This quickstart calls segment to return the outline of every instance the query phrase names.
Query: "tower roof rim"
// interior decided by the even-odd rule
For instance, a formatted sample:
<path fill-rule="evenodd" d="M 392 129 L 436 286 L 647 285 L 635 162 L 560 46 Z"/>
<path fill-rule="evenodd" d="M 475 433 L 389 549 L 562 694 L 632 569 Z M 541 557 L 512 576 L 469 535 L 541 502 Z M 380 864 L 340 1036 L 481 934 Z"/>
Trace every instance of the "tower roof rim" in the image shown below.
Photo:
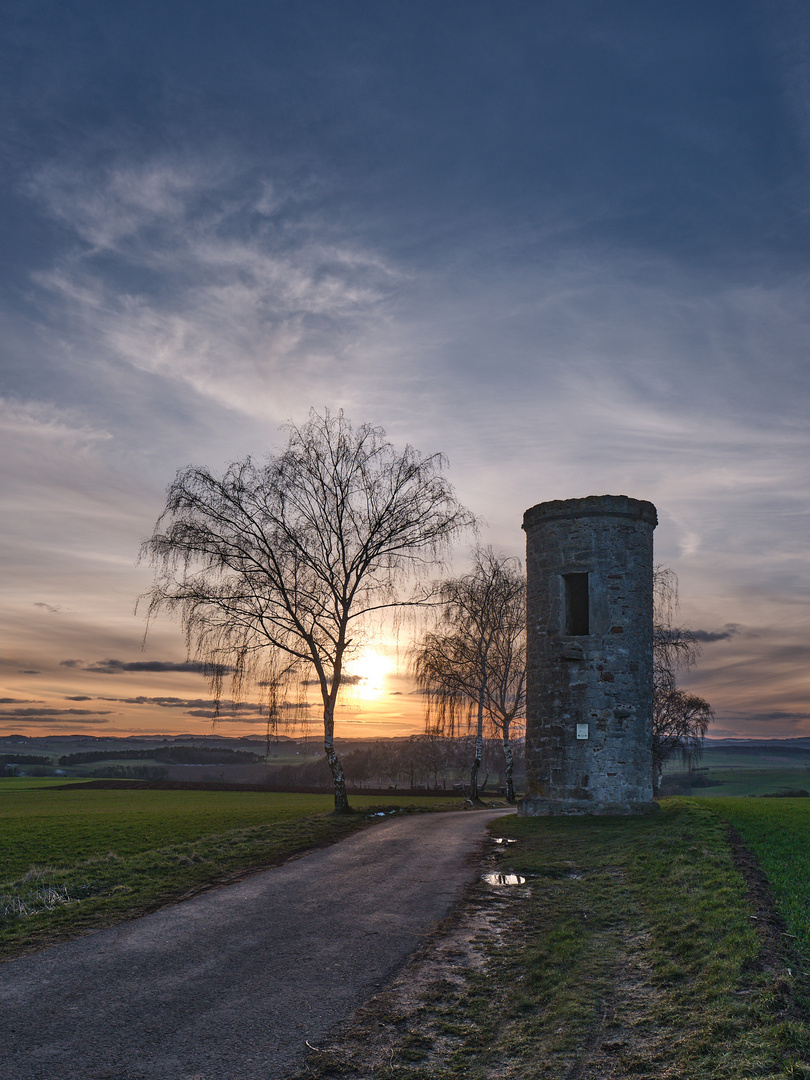
<path fill-rule="evenodd" d="M 527 530 L 541 521 L 556 519 L 603 516 L 608 517 L 622 517 L 644 521 L 655 527 L 658 523 L 657 509 L 653 503 L 623 495 L 591 495 L 583 498 L 547 501 L 535 505 L 524 511 L 523 528 Z"/>

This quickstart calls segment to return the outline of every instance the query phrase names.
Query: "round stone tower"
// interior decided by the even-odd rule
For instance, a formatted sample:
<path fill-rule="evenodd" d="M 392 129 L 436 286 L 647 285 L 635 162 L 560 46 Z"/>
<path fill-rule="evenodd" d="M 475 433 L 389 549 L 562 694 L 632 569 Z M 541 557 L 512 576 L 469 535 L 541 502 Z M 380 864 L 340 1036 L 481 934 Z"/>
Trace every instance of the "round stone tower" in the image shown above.
<path fill-rule="evenodd" d="M 519 807 L 520 814 L 631 814 L 653 809 L 652 715 L 653 533 L 658 517 L 653 504 L 623 496 L 591 496 L 586 498 L 540 503 L 525 512 L 523 526 L 527 534 L 527 609 L 528 649 L 526 747 L 526 795 Z"/>

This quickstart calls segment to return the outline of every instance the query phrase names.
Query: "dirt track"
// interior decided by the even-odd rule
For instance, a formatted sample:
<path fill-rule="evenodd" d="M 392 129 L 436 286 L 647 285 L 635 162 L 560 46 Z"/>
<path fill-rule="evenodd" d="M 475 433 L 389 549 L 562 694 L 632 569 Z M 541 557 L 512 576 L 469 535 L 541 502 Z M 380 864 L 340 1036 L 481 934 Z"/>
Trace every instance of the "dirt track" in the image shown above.
<path fill-rule="evenodd" d="M 29 1080 L 280 1080 L 300 1063 L 304 1051 L 390 977 L 429 929 L 448 912 L 466 882 L 475 875 L 487 821 L 505 811 L 475 811 L 391 819 L 340 843 L 160 912 L 0 966 L 0 1075 Z"/>

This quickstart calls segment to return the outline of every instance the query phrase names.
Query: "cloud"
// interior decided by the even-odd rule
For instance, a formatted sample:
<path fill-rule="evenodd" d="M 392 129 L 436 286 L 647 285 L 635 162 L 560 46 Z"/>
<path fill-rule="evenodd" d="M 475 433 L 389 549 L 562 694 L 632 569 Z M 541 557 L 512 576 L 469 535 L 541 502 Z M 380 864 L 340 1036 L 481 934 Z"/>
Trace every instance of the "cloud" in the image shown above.
<path fill-rule="evenodd" d="M 202 711 L 189 713 L 192 716 L 215 720 L 217 724 L 222 723 L 234 723 L 252 725 L 259 725 L 266 726 L 267 722 L 267 717 L 244 717 L 240 715 L 230 715 L 226 713 L 221 714 L 215 717 L 212 713 Z"/>
<path fill-rule="evenodd" d="M 60 605 L 53 606 L 43 602 L 34 602 L 33 606 L 42 608 L 53 614 L 61 614 L 65 609 Z"/>
<path fill-rule="evenodd" d="M 732 623 L 728 623 L 723 631 L 715 632 L 711 632 L 699 629 L 690 631 L 693 637 L 698 641 L 702 643 L 707 643 L 725 640 L 729 640 L 739 634 L 741 630 L 740 624 Z"/>
<path fill-rule="evenodd" d="M 131 704 L 145 704 L 168 708 L 179 708 L 206 707 L 213 708 L 215 704 L 214 699 L 187 698 L 159 696 L 154 697 L 139 696 L 125 698 L 103 697 L 98 700 Z"/>
<path fill-rule="evenodd" d="M 141 695 L 134 697 L 100 697 L 100 701 L 142 705 L 153 705 L 163 708 L 205 709 L 213 711 L 216 707 L 215 699 L 189 698 L 184 698 L 173 696 L 156 696 L 150 697 Z M 230 702 L 221 705 L 221 711 L 231 713 L 266 711 L 265 707 L 261 703 L 243 702 Z M 292 709 L 302 707 L 295 703 L 283 703 L 276 708 L 288 708 Z"/>
<path fill-rule="evenodd" d="M 765 724 L 800 724 L 810 720 L 810 711 L 771 710 L 767 711 L 754 710 L 749 714 L 730 712 L 725 713 L 723 717 L 723 723 L 740 723 L 748 725 L 754 722 L 761 722 Z M 735 730 L 740 736 L 740 727 Z"/>
<path fill-rule="evenodd" d="M 24 718 L 25 725 L 33 723 L 36 724 L 41 723 L 46 725 L 53 730 L 66 730 L 75 731 L 77 722 L 72 722 L 66 721 L 61 723 L 56 719 L 50 716 L 34 716 Z M 87 725 L 105 725 L 111 722 L 105 719 L 90 717 L 86 717 L 81 719 L 78 723 L 81 728 Z M 0 724 L 12 724 L 18 727 L 20 723 L 20 720 L 0 714 Z"/>
<path fill-rule="evenodd" d="M 363 676 L 344 673 L 341 677 L 341 685 L 356 685 L 366 681 L 366 677 Z M 307 686 L 320 686 L 318 679 L 302 679 L 302 685 Z"/>
<path fill-rule="evenodd" d="M 34 704 L 35 701 L 28 699 L 0 698 L 0 705 L 11 704 L 16 704 L 20 705 L 25 704 Z"/>
<path fill-rule="evenodd" d="M 111 439 L 112 435 L 104 429 L 88 424 L 79 410 L 45 401 L 22 401 L 14 398 L 0 396 L 0 431 L 19 445 L 20 440 L 35 440 L 41 449 L 45 444 L 57 445 L 64 452 L 67 448 L 81 450 Z"/>
<path fill-rule="evenodd" d="M 62 661 L 60 665 L 73 668 L 79 667 L 86 672 L 106 674 L 117 674 L 123 672 L 147 672 L 151 673 L 174 672 L 205 674 L 207 669 L 205 664 L 191 661 L 185 662 L 159 661 L 142 661 L 128 662 L 117 659 L 106 659 L 89 664 L 80 661 L 70 660 Z M 223 671 L 227 672 L 231 670 L 226 667 Z"/>
<path fill-rule="evenodd" d="M 112 715 L 111 710 L 86 710 L 69 708 L 65 709 L 50 708 L 20 709 L 5 709 L 0 712 L 0 719 L 37 720 L 41 719 L 69 717 L 86 717 Z"/>
<path fill-rule="evenodd" d="M 122 241 L 133 238 L 156 224 L 183 223 L 187 216 L 187 200 L 203 186 L 216 186 L 224 171 L 210 163 L 197 162 L 194 167 L 183 167 L 166 159 L 151 161 L 139 167 L 116 167 L 105 169 L 92 185 L 88 185 L 86 174 L 74 168 L 65 168 L 51 161 L 29 182 L 29 192 L 47 205 L 52 215 L 71 228 L 95 251 L 115 251 Z"/>
<path fill-rule="evenodd" d="M 213 168 L 199 159 L 178 157 L 135 164 L 126 161 L 91 172 L 50 164 L 32 181 L 31 192 L 83 242 L 77 249 L 63 253 L 50 268 L 35 275 L 36 284 L 60 305 L 65 321 L 79 316 L 86 329 L 89 348 L 145 372 L 185 383 L 204 396 L 256 417 L 284 419 L 299 407 L 301 384 L 320 385 L 328 368 L 344 381 L 356 364 L 348 350 L 371 324 L 385 320 L 385 300 L 401 274 L 378 253 L 350 238 L 327 217 L 301 204 L 300 196 L 277 185 L 272 203 L 268 203 L 266 186 L 235 170 Z"/>
<path fill-rule="evenodd" d="M 804 712 L 797 712 L 774 710 L 770 712 L 756 712 L 756 719 L 766 722 L 782 722 L 786 721 L 792 724 L 810 720 L 810 711 Z"/>

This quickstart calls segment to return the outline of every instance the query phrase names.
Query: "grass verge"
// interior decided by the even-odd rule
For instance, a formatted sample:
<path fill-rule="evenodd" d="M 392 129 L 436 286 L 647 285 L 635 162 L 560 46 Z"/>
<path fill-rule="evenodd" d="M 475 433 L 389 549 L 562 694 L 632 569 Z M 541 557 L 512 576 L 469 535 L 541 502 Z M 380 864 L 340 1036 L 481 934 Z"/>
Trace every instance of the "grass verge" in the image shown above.
<path fill-rule="evenodd" d="M 810 1077 L 810 1017 L 802 1003 L 807 993 L 791 941 L 752 917 L 756 909 L 747 883 L 735 865 L 725 821 L 692 799 L 667 803 L 662 813 L 639 819 L 500 819 L 494 827 L 500 836 L 517 842 L 498 845 L 500 870 L 526 878 L 522 885 L 497 887 L 478 883 L 444 930 L 386 992 L 369 1002 L 343 1031 L 311 1053 L 301 1076 L 369 1080 L 397 1077 L 421 1080 L 602 1080 L 630 1077 L 672 1080 L 783 1080 Z"/>

